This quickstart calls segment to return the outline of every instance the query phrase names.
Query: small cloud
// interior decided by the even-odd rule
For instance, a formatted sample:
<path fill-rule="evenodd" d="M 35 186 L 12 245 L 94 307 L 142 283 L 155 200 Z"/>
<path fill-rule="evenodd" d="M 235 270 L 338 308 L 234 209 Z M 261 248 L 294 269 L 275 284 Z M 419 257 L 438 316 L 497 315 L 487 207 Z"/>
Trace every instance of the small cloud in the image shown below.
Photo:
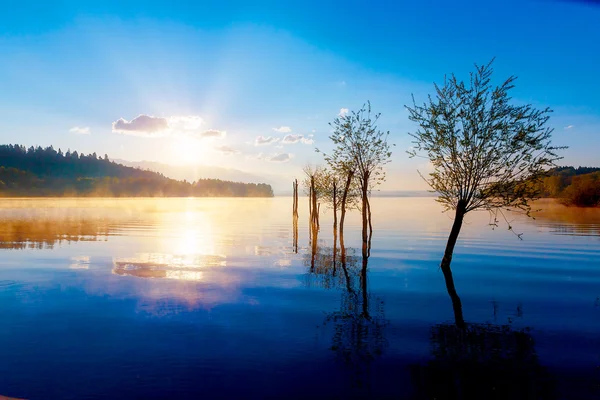
<path fill-rule="evenodd" d="M 256 137 L 254 145 L 257 146 L 262 146 L 267 145 L 278 142 L 279 140 L 279 138 L 275 138 L 270 136 L 268 137 L 261 136 Z"/>
<path fill-rule="evenodd" d="M 316 130 L 314 129 L 313 128 L 312 133 L 316 133 Z M 311 134 L 311 136 L 312 136 L 312 135 Z"/>
<path fill-rule="evenodd" d="M 285 162 L 289 161 L 292 157 L 292 155 L 288 153 L 276 153 L 278 154 L 270 155 L 262 158 L 265 160 L 271 162 Z"/>
<path fill-rule="evenodd" d="M 568 130 L 573 128 L 575 126 L 573 125 L 569 125 L 563 128 L 566 130 Z"/>
<path fill-rule="evenodd" d="M 82 127 L 76 126 L 72 128 L 68 131 L 77 134 L 90 134 L 90 132 L 91 132 L 89 127 Z"/>
<path fill-rule="evenodd" d="M 278 163 L 290 161 L 289 160 L 293 157 L 293 155 L 288 153 L 284 153 L 266 154 L 260 153 L 256 155 L 248 155 L 247 154 L 246 159 L 253 159 L 271 162 L 280 162 Z"/>
<path fill-rule="evenodd" d="M 224 155 L 233 155 L 242 153 L 240 151 L 229 146 L 217 146 L 213 148 L 215 149 L 214 150 L 223 154 Z"/>
<path fill-rule="evenodd" d="M 308 144 L 312 144 L 315 142 L 314 141 L 311 134 L 309 137 L 304 137 L 303 135 L 299 134 L 288 134 L 283 138 L 282 143 L 287 144 L 294 144 L 299 142 L 301 143 Z"/>
<path fill-rule="evenodd" d="M 274 131 L 281 133 L 289 133 L 293 130 L 290 127 L 286 126 L 282 126 L 278 128 L 273 128 L 273 132 Z"/>
<path fill-rule="evenodd" d="M 347 108 L 341 108 L 338 115 L 341 117 L 345 117 L 349 112 L 349 109 Z"/>
<path fill-rule="evenodd" d="M 342 80 L 343 81 L 338 82 L 338 85 L 342 87 L 345 87 L 347 85 L 346 81 Z"/>
<path fill-rule="evenodd" d="M 138 116 L 130 121 L 128 121 L 123 118 L 118 119 L 117 121 L 113 122 L 112 127 L 113 132 L 116 132 L 124 134 L 147 136 L 162 136 L 164 132 L 168 130 L 169 127 L 167 119 L 163 118 L 150 116 L 142 114 Z"/>
<path fill-rule="evenodd" d="M 224 138 L 226 135 L 226 131 L 221 131 L 213 129 L 212 129 L 202 132 L 198 135 L 197 136 L 201 138 Z"/>

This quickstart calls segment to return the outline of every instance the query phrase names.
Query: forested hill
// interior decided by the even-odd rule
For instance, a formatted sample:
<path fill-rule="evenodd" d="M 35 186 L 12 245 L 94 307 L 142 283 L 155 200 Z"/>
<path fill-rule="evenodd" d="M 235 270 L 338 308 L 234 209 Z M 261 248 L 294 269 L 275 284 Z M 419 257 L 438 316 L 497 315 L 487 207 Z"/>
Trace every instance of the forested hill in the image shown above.
<path fill-rule="evenodd" d="M 0 145 L 0 196 L 95 196 L 138 197 L 145 196 L 186 197 L 190 196 L 273 197 L 272 186 L 265 184 L 242 183 L 210 179 L 202 179 L 195 182 L 180 181 L 168 178 L 158 173 L 125 166 L 110 161 L 107 155 L 99 158 L 95 153 L 86 155 L 68 151 L 64 153 L 60 150 L 55 150 L 52 146 L 45 148 L 35 147 L 26 148 L 20 145 Z"/>
<path fill-rule="evenodd" d="M 542 195 L 548 197 L 559 198 L 565 205 L 586 206 L 600 206 L 600 168 L 594 167 L 559 167 L 550 171 L 546 177 L 540 182 Z"/>

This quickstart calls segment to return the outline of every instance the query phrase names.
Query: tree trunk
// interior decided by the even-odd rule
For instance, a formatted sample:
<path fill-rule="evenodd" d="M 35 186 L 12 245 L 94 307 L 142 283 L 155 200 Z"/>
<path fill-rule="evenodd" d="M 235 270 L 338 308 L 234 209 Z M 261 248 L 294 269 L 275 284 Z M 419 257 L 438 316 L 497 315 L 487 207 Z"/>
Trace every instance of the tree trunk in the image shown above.
<path fill-rule="evenodd" d="M 347 199 L 351 184 L 353 176 L 353 172 L 348 172 L 348 176 L 345 184 L 342 198 L 341 203 L 341 213 L 339 226 L 340 238 L 341 258 L 342 264 L 345 268 L 346 258 L 346 251 L 344 241 L 344 224 L 346 211 L 346 207 Z"/>
<path fill-rule="evenodd" d="M 316 221 L 316 228 L 319 229 L 320 229 L 320 225 L 319 221 L 320 215 L 320 203 L 317 204 Z"/>
<path fill-rule="evenodd" d="M 312 184 L 311 186 L 308 190 L 308 222 L 311 222 L 312 218 Z"/>
<path fill-rule="evenodd" d="M 318 224 L 318 216 L 317 201 L 317 197 L 316 193 L 315 188 L 314 176 L 311 176 L 311 183 L 312 203 L 312 224 L 315 226 L 319 225 Z"/>
<path fill-rule="evenodd" d="M 345 258 L 345 248 L 343 244 L 343 233 L 346 210 L 347 199 L 352 181 L 353 176 L 353 172 L 349 172 L 345 185 L 343 194 L 341 202 L 341 213 L 339 226 L 340 236 L 340 242 L 342 254 L 342 257 Z"/>
<path fill-rule="evenodd" d="M 371 246 L 371 242 L 373 233 L 372 222 L 372 217 L 370 205 L 370 199 L 367 199 L 368 219 L 369 228 L 368 243 L 368 256 L 370 257 Z"/>
<path fill-rule="evenodd" d="M 456 291 L 451 270 L 451 263 L 454 249 L 461 229 L 466 211 L 466 206 L 465 202 L 461 200 L 457 206 L 454 222 L 450 233 L 445 251 L 441 264 L 441 269 L 444 275 L 446 286 L 452 301 L 456 324 L 460 329 L 464 329 L 466 325 L 463 317 L 461 300 Z"/>
<path fill-rule="evenodd" d="M 336 181 L 334 178 L 333 183 L 333 228 L 334 236 L 336 236 L 337 232 L 337 197 L 336 199 L 337 189 Z"/>
<path fill-rule="evenodd" d="M 333 234 L 334 235 L 333 248 L 333 253 L 332 266 L 333 268 L 332 272 L 332 276 L 335 277 L 336 276 L 337 258 L 337 232 L 335 228 Z"/>
<path fill-rule="evenodd" d="M 317 255 L 318 249 L 318 231 L 315 229 L 313 229 L 311 247 L 311 265 L 310 269 L 311 273 L 315 271 L 315 263 Z"/>
<path fill-rule="evenodd" d="M 372 215 L 370 205 L 370 199 L 367 199 L 367 208 L 368 216 L 369 234 L 369 239 L 372 235 L 373 230 L 372 223 Z"/>
<path fill-rule="evenodd" d="M 368 239 L 368 209 L 367 211 L 368 204 L 368 200 L 367 196 L 368 194 L 368 173 L 364 173 L 362 179 L 362 183 L 361 187 L 362 193 L 361 192 L 362 202 L 362 234 L 363 248 L 366 250 Z"/>

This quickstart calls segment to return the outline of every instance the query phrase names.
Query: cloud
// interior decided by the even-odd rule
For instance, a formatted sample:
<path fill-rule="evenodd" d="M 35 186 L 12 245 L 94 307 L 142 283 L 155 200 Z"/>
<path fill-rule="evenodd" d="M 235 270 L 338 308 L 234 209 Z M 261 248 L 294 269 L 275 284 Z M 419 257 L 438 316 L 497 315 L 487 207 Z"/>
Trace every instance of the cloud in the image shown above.
<path fill-rule="evenodd" d="M 129 121 L 123 118 L 112 123 L 112 128 L 113 132 L 130 135 L 153 137 L 164 137 L 168 136 L 179 137 L 189 137 L 198 139 L 211 138 L 222 138 L 226 136 L 226 132 L 220 130 L 202 128 L 205 122 L 201 117 L 192 115 L 184 116 L 156 117 L 142 114 Z"/>
<path fill-rule="evenodd" d="M 568 130 L 573 128 L 575 126 L 573 125 L 569 125 L 563 128 L 566 130 Z"/>
<path fill-rule="evenodd" d="M 262 136 L 258 136 L 255 140 L 255 146 L 262 146 L 267 145 L 278 142 L 279 140 L 279 138 L 275 138 L 270 136 L 269 137 L 265 137 L 261 135 Z"/>
<path fill-rule="evenodd" d="M 200 133 L 199 135 L 195 135 L 201 138 L 224 138 L 226 135 L 226 131 L 221 131 L 213 129 L 211 129 Z"/>
<path fill-rule="evenodd" d="M 349 109 L 347 108 L 341 108 L 338 115 L 341 117 L 345 117 L 349 112 Z"/>
<path fill-rule="evenodd" d="M 125 134 L 139 135 L 146 136 L 144 135 L 153 136 L 162 136 L 169 128 L 168 120 L 165 118 L 155 117 L 141 114 L 130 121 L 128 121 L 123 118 L 118 119 L 117 121 L 113 122 L 112 127 L 113 132 L 117 132 Z"/>
<path fill-rule="evenodd" d="M 91 132 L 89 127 L 82 127 L 76 126 L 72 128 L 68 131 L 77 134 L 90 134 Z"/>
<path fill-rule="evenodd" d="M 246 159 L 253 159 L 271 162 L 286 162 L 290 160 L 293 158 L 293 154 L 287 153 L 282 153 L 266 154 L 260 153 L 256 155 L 248 155 L 247 154 Z"/>
<path fill-rule="evenodd" d="M 274 131 L 281 133 L 288 133 L 292 132 L 292 129 L 290 127 L 286 126 L 282 126 L 278 128 L 273 128 Z"/>
<path fill-rule="evenodd" d="M 199 130 L 204 123 L 204 120 L 198 116 L 172 116 L 167 119 L 168 121 L 169 128 L 175 130 L 182 130 L 186 131 L 193 130 Z"/>
<path fill-rule="evenodd" d="M 304 137 L 304 135 L 298 134 L 288 134 L 283 138 L 282 143 L 287 144 L 303 143 L 304 144 L 312 144 L 315 142 L 312 138 L 313 135 L 309 135 L 308 137 Z"/>
<path fill-rule="evenodd" d="M 261 156 L 260 159 L 271 162 L 285 162 L 289 161 L 292 157 L 292 154 L 286 153 L 275 153 L 277 154 Z"/>
<path fill-rule="evenodd" d="M 242 153 L 240 151 L 229 146 L 217 146 L 213 148 L 215 149 L 214 150 L 223 154 L 224 155 L 233 155 Z"/>

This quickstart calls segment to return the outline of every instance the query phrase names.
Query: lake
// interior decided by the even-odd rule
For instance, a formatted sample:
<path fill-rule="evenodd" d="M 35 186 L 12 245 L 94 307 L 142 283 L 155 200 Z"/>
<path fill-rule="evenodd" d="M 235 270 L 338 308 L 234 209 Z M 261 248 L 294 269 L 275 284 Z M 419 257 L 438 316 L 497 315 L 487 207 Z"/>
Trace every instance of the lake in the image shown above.
<path fill-rule="evenodd" d="M 456 329 L 452 305 L 439 266 L 452 220 L 432 198 L 372 198 L 374 230 L 369 260 L 361 258 L 360 217 L 356 210 L 349 215 L 344 235 L 346 250 L 343 266 L 333 239 L 330 212 L 322 213 L 320 233 L 312 244 L 309 238 L 307 198 L 301 198 L 297 247 L 292 223 L 292 197 L 261 199 L 0 199 L 0 395 L 31 399 L 140 398 L 427 398 L 600 399 L 600 210 L 567 209 L 550 201 L 540 201 L 535 220 L 519 215 L 505 214 L 514 231 L 509 231 L 503 217 L 495 230 L 489 226 L 490 216 L 485 212 L 468 215 L 455 251 L 452 267 L 469 332 Z"/>

